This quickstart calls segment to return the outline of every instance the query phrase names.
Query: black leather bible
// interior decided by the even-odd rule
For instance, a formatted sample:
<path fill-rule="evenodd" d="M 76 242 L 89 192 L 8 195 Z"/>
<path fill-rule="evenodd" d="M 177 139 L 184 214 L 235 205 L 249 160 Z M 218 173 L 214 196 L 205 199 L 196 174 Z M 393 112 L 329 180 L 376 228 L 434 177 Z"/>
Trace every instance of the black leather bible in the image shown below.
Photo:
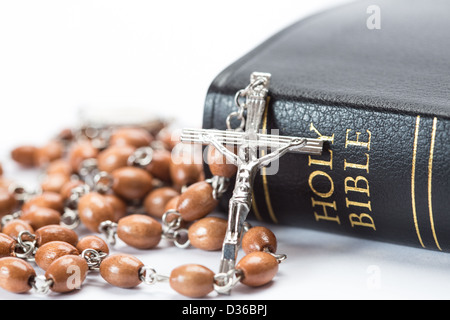
<path fill-rule="evenodd" d="M 226 116 L 237 109 L 234 104 L 235 93 L 247 85 L 252 72 L 266 72 L 272 75 L 269 91 L 269 101 L 263 120 L 263 130 L 278 129 L 280 135 L 319 138 L 325 142 L 322 156 L 287 154 L 280 159 L 278 173 L 274 175 L 267 174 L 269 167 L 256 176 L 251 218 L 279 224 L 302 227 L 435 250 L 450 251 L 450 65 L 450 1 L 389 0 L 385 1 L 360 1 L 333 8 L 302 20 L 276 34 L 221 72 L 213 81 L 206 96 L 203 124 L 204 128 L 226 129 Z M 226 212 L 233 187 L 221 200 L 220 208 Z"/>

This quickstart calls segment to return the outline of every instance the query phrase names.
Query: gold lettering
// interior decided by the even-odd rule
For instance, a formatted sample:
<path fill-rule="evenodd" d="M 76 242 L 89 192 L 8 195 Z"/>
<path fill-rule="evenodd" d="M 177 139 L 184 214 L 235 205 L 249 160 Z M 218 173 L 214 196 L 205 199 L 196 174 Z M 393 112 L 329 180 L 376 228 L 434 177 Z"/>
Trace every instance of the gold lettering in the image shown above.
<path fill-rule="evenodd" d="M 346 198 L 346 207 L 348 208 L 350 206 L 364 207 L 369 209 L 371 212 L 371 202 L 369 201 L 366 203 L 359 202 L 355 201 L 348 200 L 348 198 Z"/>
<path fill-rule="evenodd" d="M 367 173 L 369 173 L 369 154 L 365 153 L 367 159 L 366 164 L 362 165 L 361 164 L 349 163 L 345 158 L 344 161 L 344 170 L 348 169 L 347 168 L 347 167 L 359 169 L 366 170 Z"/>
<path fill-rule="evenodd" d="M 308 166 L 315 165 L 329 166 L 330 170 L 332 170 L 333 158 L 333 151 L 331 150 L 329 150 L 330 155 L 330 159 L 329 161 L 323 160 L 313 159 L 310 154 L 308 157 L 309 157 L 309 159 Z"/>
<path fill-rule="evenodd" d="M 376 229 L 373 218 L 369 215 L 365 213 L 363 213 L 359 215 L 353 213 L 349 215 L 349 219 L 352 227 L 358 226 L 367 227 L 373 228 L 375 231 Z M 364 219 L 370 220 L 367 222 L 363 222 L 363 218 Z"/>
<path fill-rule="evenodd" d="M 333 208 L 336 212 L 336 203 L 334 200 L 332 203 L 321 201 L 317 201 L 313 198 L 311 198 L 312 204 L 313 207 L 317 206 L 315 205 L 322 206 L 323 210 L 323 214 L 321 215 L 320 215 L 316 212 L 314 212 L 315 217 L 316 221 L 323 220 L 336 222 L 340 225 L 340 220 L 338 216 L 332 217 L 328 215 L 327 207 L 328 208 Z"/>
<path fill-rule="evenodd" d="M 365 193 L 370 197 L 369 184 L 368 179 L 362 176 L 359 176 L 355 179 L 351 177 L 347 177 L 344 182 L 345 182 L 345 192 L 346 194 L 350 191 Z M 358 184 L 362 179 L 362 182 L 366 182 L 365 183 L 366 188 L 358 187 Z M 354 186 L 349 186 L 349 182 L 354 184 L 352 185 Z"/>
<path fill-rule="evenodd" d="M 322 171 L 316 170 L 310 174 L 308 182 L 311 189 L 315 194 L 323 198 L 327 198 L 331 196 L 334 192 L 334 184 L 332 178 L 326 173 Z M 330 190 L 327 192 L 320 192 L 315 189 L 313 185 L 313 179 L 317 176 L 322 176 L 327 178 L 330 182 Z"/>
<path fill-rule="evenodd" d="M 325 136 L 320 133 L 315 127 L 312 122 L 310 125 L 310 131 L 314 131 L 318 136 L 319 139 L 322 140 L 331 142 L 333 145 L 334 141 L 334 134 L 331 136 Z"/>
<path fill-rule="evenodd" d="M 349 140 L 349 134 L 352 130 L 351 129 L 347 129 L 346 132 L 346 136 L 345 149 L 349 145 L 359 146 L 367 148 L 369 150 L 370 150 L 371 132 L 368 130 L 365 131 L 368 133 L 368 140 L 367 142 L 361 141 L 359 141 L 359 139 L 361 132 L 356 132 L 356 140 Z"/>

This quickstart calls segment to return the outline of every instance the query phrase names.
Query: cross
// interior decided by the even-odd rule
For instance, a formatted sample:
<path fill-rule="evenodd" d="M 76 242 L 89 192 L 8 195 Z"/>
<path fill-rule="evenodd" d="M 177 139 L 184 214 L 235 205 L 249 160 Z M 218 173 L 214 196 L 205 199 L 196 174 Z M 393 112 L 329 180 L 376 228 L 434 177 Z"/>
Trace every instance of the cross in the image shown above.
<path fill-rule="evenodd" d="M 240 108 L 245 108 L 247 112 L 246 119 L 242 118 L 243 112 L 237 117 L 245 122 L 245 131 L 233 130 L 224 131 L 212 129 L 184 129 L 181 136 L 181 141 L 189 143 L 200 143 L 204 145 L 211 145 L 224 155 L 227 161 L 236 165 L 238 169 L 233 193 L 229 203 L 228 226 L 223 245 L 221 262 L 219 272 L 225 274 L 234 269 L 246 218 L 251 208 L 253 183 L 258 170 L 276 160 L 288 152 L 315 154 L 321 155 L 324 141 L 317 139 L 272 135 L 259 132 L 266 104 L 269 82 L 271 75 L 267 73 L 256 73 L 251 74 L 250 84 L 247 88 L 238 92 L 237 99 L 240 95 L 245 95 L 246 101 L 243 107 L 237 103 Z M 259 157 L 257 151 L 261 148 L 270 149 L 270 153 Z M 238 150 L 236 155 L 224 145 L 237 146 Z"/>

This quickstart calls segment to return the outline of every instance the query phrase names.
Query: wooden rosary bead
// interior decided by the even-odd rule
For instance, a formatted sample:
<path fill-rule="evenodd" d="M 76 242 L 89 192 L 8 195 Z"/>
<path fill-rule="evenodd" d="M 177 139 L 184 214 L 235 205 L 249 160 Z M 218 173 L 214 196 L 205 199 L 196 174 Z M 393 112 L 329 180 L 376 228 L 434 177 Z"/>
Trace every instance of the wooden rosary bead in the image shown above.
<path fill-rule="evenodd" d="M 207 295 L 214 290 L 214 272 L 207 268 L 203 266 L 195 264 L 187 264 L 176 268 L 171 272 L 170 279 L 170 285 L 174 290 L 183 295 L 193 298 L 198 298 L 203 297 Z"/>
<path fill-rule="evenodd" d="M 264 285 L 270 282 L 274 278 L 278 271 L 279 265 L 277 259 L 270 254 L 265 252 L 255 251 L 243 257 L 237 265 L 236 269 L 242 270 L 243 274 L 243 278 L 241 280 L 242 283 L 249 286 L 255 287 Z"/>
<path fill-rule="evenodd" d="M 272 231 L 264 227 L 258 226 L 250 229 L 244 234 L 242 241 L 242 248 L 245 253 L 248 254 L 252 252 L 268 250 L 269 252 L 276 253 L 277 247 L 277 241 L 276 237 Z"/>
<path fill-rule="evenodd" d="M 86 236 L 80 239 L 76 247 L 81 254 L 84 250 L 89 249 L 93 249 L 97 251 L 98 252 L 109 254 L 109 248 L 107 243 L 101 238 L 97 236 L 91 235 L 90 236 Z"/>
<path fill-rule="evenodd" d="M 154 190 L 148 194 L 144 201 L 144 206 L 148 214 L 154 217 L 158 218 L 162 218 L 163 214 L 167 211 L 166 206 L 169 201 L 175 197 L 179 195 L 179 192 L 174 189 L 170 187 L 162 187 Z"/>
<path fill-rule="evenodd" d="M 15 239 L 17 239 L 21 231 L 29 231 L 32 235 L 34 232 L 34 230 L 29 223 L 20 219 L 16 219 L 9 222 L 3 227 L 2 232 Z"/>
<path fill-rule="evenodd" d="M 34 197 L 25 203 L 22 207 L 22 211 L 25 212 L 33 210 L 37 208 L 49 208 L 57 211 L 61 214 L 64 210 L 64 200 L 59 193 L 49 192 L 43 192 L 43 193 Z"/>
<path fill-rule="evenodd" d="M 82 141 L 73 145 L 69 151 L 68 158 L 73 171 L 78 172 L 83 161 L 89 159 L 96 158 L 99 151 L 94 147 L 90 141 Z"/>
<path fill-rule="evenodd" d="M 49 175 L 54 174 L 63 174 L 69 176 L 73 173 L 72 167 L 69 161 L 68 161 L 64 159 L 58 159 L 49 163 L 45 171 L 45 173 Z"/>
<path fill-rule="evenodd" d="M 109 202 L 104 196 L 99 193 L 94 192 L 90 192 L 79 199 L 78 206 L 78 211 L 79 217 L 84 226 L 93 232 L 98 232 L 99 227 L 101 223 L 108 220 L 113 221 L 115 217 L 113 208 Z"/>
<path fill-rule="evenodd" d="M 37 154 L 38 148 L 34 146 L 27 145 L 21 146 L 20 146 L 16 148 L 11 151 L 11 158 L 19 164 L 25 167 L 35 167 L 37 164 Z"/>
<path fill-rule="evenodd" d="M 37 265 L 45 271 L 55 260 L 63 256 L 70 255 L 80 255 L 77 249 L 69 243 L 61 241 L 53 241 L 45 244 L 38 248 L 35 255 L 35 261 Z"/>
<path fill-rule="evenodd" d="M 171 182 L 171 176 L 170 169 L 172 161 L 171 155 L 170 151 L 163 149 L 157 149 L 153 151 L 151 163 L 145 169 L 154 177 L 164 182 Z"/>
<path fill-rule="evenodd" d="M 20 219 L 26 222 L 35 230 L 45 226 L 52 225 L 59 225 L 61 221 L 61 214 L 57 211 L 49 208 L 39 207 L 41 208 L 36 208 L 32 210 L 29 210 L 23 213 L 20 217 Z"/>
<path fill-rule="evenodd" d="M 213 189 L 211 185 L 205 181 L 200 181 L 188 187 L 180 196 L 176 210 L 181 214 L 183 220 L 188 221 L 194 221 L 202 218 L 211 212 L 217 206 L 218 202 L 213 196 Z"/>
<path fill-rule="evenodd" d="M 128 145 L 124 145 L 118 146 L 113 145 L 104 150 L 100 152 L 97 158 L 98 164 L 98 170 L 107 172 L 111 173 L 115 170 L 120 168 L 128 166 L 128 158 L 135 152 L 136 148 Z"/>
<path fill-rule="evenodd" d="M 0 233 L 0 258 L 14 256 L 15 252 L 16 240 L 6 234 L 2 233 Z"/>
<path fill-rule="evenodd" d="M 4 216 L 5 215 L 11 214 L 17 206 L 18 204 L 13 194 L 12 194 L 7 190 L 0 189 L 0 217 Z"/>
<path fill-rule="evenodd" d="M 100 265 L 100 273 L 104 280 L 105 280 L 112 285 L 123 288 L 132 288 L 138 286 L 141 282 L 140 276 L 139 274 L 140 270 L 144 265 L 140 260 L 133 256 L 126 254 L 115 254 L 108 257 L 104 259 Z"/>
<path fill-rule="evenodd" d="M 152 176 L 145 170 L 140 168 L 134 167 L 123 167 L 125 168 L 120 168 L 114 171 L 112 174 L 114 182 L 112 187 L 114 192 L 118 195 L 128 200 L 137 200 L 141 199 L 145 196 L 151 191 L 153 187 L 152 180 Z"/>
<path fill-rule="evenodd" d="M 124 146 L 125 145 L 131 146 L 136 148 L 145 147 L 149 146 L 154 139 L 150 133 L 146 130 L 142 128 L 121 128 L 112 133 L 110 140 L 110 145 Z"/>
<path fill-rule="evenodd" d="M 85 184 L 83 181 L 79 180 L 69 180 L 62 186 L 59 193 L 60 193 L 61 197 L 65 200 L 69 199 L 72 193 L 72 191 L 73 189 L 84 185 Z"/>
<path fill-rule="evenodd" d="M 86 260 L 79 256 L 71 255 L 66 255 L 68 256 L 63 256 L 57 259 L 50 265 L 46 271 L 45 276 L 47 279 L 51 279 L 53 283 L 50 288 L 53 292 L 62 293 L 67 293 L 75 290 L 76 289 L 80 289 L 81 284 L 83 283 L 86 278 L 89 268 Z"/>
<path fill-rule="evenodd" d="M 43 192 L 50 192 L 61 193 L 61 191 L 63 187 L 66 183 L 70 181 L 70 176 L 63 174 L 57 173 L 53 173 L 55 174 L 46 175 L 41 183 L 41 188 Z"/>
<path fill-rule="evenodd" d="M 58 225 L 48 225 L 35 230 L 36 242 L 37 246 L 40 247 L 45 244 L 50 242 L 57 241 L 61 241 L 69 243 L 73 246 L 77 246 L 78 240 L 78 236 L 76 232 L 68 228 Z"/>
<path fill-rule="evenodd" d="M 178 163 L 172 162 L 170 166 L 170 173 L 171 179 L 174 185 L 179 188 L 198 182 L 200 179 L 200 174 L 203 170 L 202 166 L 198 164 L 190 163 Z"/>
<path fill-rule="evenodd" d="M 117 236 L 128 245 L 138 249 L 150 249 L 156 247 L 160 242 L 162 234 L 162 227 L 160 223 L 154 219 L 148 216 L 139 214 L 132 214 L 119 220 L 117 230 Z"/>
<path fill-rule="evenodd" d="M 199 249 L 204 250 L 211 251 L 220 250 L 222 247 L 228 225 L 227 220 L 221 218 L 215 217 L 206 217 L 197 221 L 189 227 L 188 232 L 188 236 L 191 245 Z"/>
<path fill-rule="evenodd" d="M 207 162 L 210 170 L 213 175 L 225 177 L 230 178 L 236 175 L 237 170 L 237 166 L 228 162 L 228 161 L 224 155 L 216 150 L 217 149 L 210 145 L 208 148 L 207 158 Z"/>
<path fill-rule="evenodd" d="M 113 194 L 107 194 L 103 195 L 107 201 L 112 207 L 114 212 L 114 222 L 118 222 L 119 220 L 127 215 L 127 204 L 120 198 Z"/>
<path fill-rule="evenodd" d="M 36 275 L 35 271 L 30 264 L 23 260 L 18 258 L 12 257 L 6 257 L 1 259 L 0 260 L 0 287 L 8 291 L 15 293 L 23 293 L 28 292 L 31 288 L 30 282 Z"/>
<path fill-rule="evenodd" d="M 61 142 L 54 140 L 52 140 L 43 146 L 37 149 L 36 154 L 36 160 L 37 164 L 41 166 L 62 158 L 64 154 L 64 146 Z"/>
<path fill-rule="evenodd" d="M 169 211 L 170 210 L 176 210 L 178 206 L 178 202 L 180 197 L 180 195 L 174 197 L 168 201 L 165 207 L 165 212 Z"/>

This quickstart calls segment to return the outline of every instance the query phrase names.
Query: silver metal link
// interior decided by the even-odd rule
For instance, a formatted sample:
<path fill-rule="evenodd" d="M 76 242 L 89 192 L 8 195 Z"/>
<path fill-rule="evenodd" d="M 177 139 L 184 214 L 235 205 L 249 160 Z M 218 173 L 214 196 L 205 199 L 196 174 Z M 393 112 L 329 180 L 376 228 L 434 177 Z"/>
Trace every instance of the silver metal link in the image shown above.
<path fill-rule="evenodd" d="M 153 153 L 153 149 L 150 147 L 141 147 L 136 150 L 128 159 L 128 165 L 131 166 L 135 166 L 143 168 L 147 167 L 151 162 L 152 161 Z"/>
<path fill-rule="evenodd" d="M 31 262 L 34 261 L 34 256 L 37 249 L 36 246 L 36 236 L 29 231 L 28 230 L 24 230 L 19 233 L 19 234 L 17 238 L 17 242 L 15 248 L 15 256 L 21 259 L 24 259 Z M 31 240 L 23 240 L 24 236 L 28 236 Z"/>
<path fill-rule="evenodd" d="M 106 238 L 107 242 L 111 245 L 115 245 L 116 243 L 116 237 L 118 224 L 109 220 L 102 222 L 99 227 L 99 233 L 102 233 Z"/>
<path fill-rule="evenodd" d="M 169 280 L 170 278 L 169 276 L 158 274 L 155 269 L 152 268 L 148 266 L 143 266 L 139 271 L 139 277 L 142 282 L 148 285 L 152 285 L 156 283 L 157 282 L 165 282 Z"/>
<path fill-rule="evenodd" d="M 166 211 L 162 217 L 162 224 L 163 230 L 162 237 L 167 240 L 171 241 L 179 248 L 184 249 L 190 246 L 190 242 L 188 236 L 188 230 L 181 227 L 182 219 L 181 214 L 175 210 Z M 175 217 L 169 221 L 170 216 Z"/>
<path fill-rule="evenodd" d="M 242 270 L 238 269 L 230 269 L 228 272 L 224 273 L 217 273 L 214 277 L 214 290 L 220 294 L 229 294 L 231 290 L 232 289 L 238 284 L 243 277 L 243 273 Z"/>
<path fill-rule="evenodd" d="M 213 176 L 212 178 L 204 180 L 210 184 L 213 189 L 213 197 L 216 201 L 217 200 L 227 191 L 230 181 L 228 178 L 220 176 Z"/>
<path fill-rule="evenodd" d="M 93 270 L 98 271 L 100 267 L 101 262 L 108 256 L 108 254 L 92 249 L 86 249 L 81 253 L 81 257 L 86 260 L 87 264 L 88 264 L 89 270 Z"/>
<path fill-rule="evenodd" d="M 113 185 L 114 181 L 112 175 L 107 172 L 103 171 L 101 171 L 96 174 L 93 179 L 93 189 L 97 192 L 104 194 L 110 191 Z"/>
<path fill-rule="evenodd" d="M 48 279 L 43 275 L 39 275 L 30 280 L 30 284 L 35 291 L 39 294 L 47 294 L 52 286 L 53 284 L 53 280 L 49 279 Z"/>

